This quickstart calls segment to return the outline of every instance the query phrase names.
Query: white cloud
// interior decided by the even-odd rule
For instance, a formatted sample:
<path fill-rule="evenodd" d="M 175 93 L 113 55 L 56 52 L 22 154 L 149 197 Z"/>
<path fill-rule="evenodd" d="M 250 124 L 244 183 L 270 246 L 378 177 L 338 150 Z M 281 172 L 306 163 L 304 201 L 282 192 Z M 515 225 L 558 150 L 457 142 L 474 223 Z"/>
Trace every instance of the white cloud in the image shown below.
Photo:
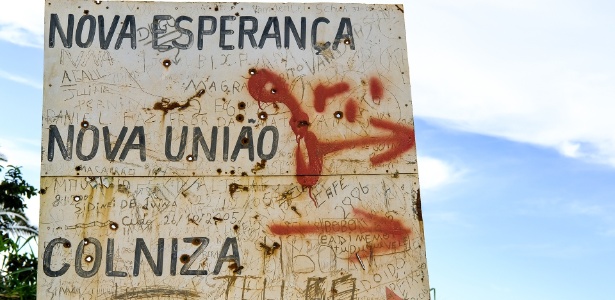
<path fill-rule="evenodd" d="M 6 79 L 15 82 L 29 86 L 38 89 L 42 89 L 42 84 L 41 82 L 37 82 L 30 79 L 26 78 L 16 75 L 0 70 L 0 78 Z"/>
<path fill-rule="evenodd" d="M 409 19 L 410 25 L 409 36 L 415 115 L 455 129 L 489 135 L 553 148 L 566 156 L 615 165 L 615 118 L 611 116 L 615 110 L 615 62 L 611 54 L 615 49 L 615 43 L 603 39 L 605 33 L 615 31 L 615 22 L 606 18 L 607 13 L 564 2 L 552 14 L 544 14 L 544 6 L 520 5 L 514 10 L 508 11 L 480 0 L 471 1 L 473 12 L 460 6 L 441 8 L 431 3 L 417 3 Z"/>
<path fill-rule="evenodd" d="M 420 187 L 423 189 L 435 189 L 441 187 L 454 181 L 461 175 L 461 171 L 454 166 L 442 160 L 431 157 L 418 157 Z"/>
<path fill-rule="evenodd" d="M 4 1 L 0 2 L 0 39 L 22 46 L 42 48 L 43 44 L 43 38 L 44 10 L 45 2 L 40 0 L 20 0 L 18 1 Z"/>

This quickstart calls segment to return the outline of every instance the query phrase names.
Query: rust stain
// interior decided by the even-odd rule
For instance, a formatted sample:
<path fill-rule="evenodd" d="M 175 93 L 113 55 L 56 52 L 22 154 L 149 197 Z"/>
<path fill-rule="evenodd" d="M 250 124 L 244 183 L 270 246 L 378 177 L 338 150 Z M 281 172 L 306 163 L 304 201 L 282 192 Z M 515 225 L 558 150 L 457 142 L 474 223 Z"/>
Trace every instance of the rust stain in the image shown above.
<path fill-rule="evenodd" d="M 294 212 L 300 217 L 302 216 L 298 211 L 296 207 L 295 206 L 291 206 L 290 209 Z"/>
<path fill-rule="evenodd" d="M 188 263 L 190 260 L 190 256 L 186 254 L 184 254 L 180 256 L 180 262 L 184 264 Z"/>
<path fill-rule="evenodd" d="M 423 221 L 422 212 L 422 207 L 420 194 L 420 190 L 421 189 L 417 190 L 417 198 L 415 203 L 415 207 L 418 220 L 421 222 Z"/>
<path fill-rule="evenodd" d="M 127 187 L 123 184 L 119 184 L 118 187 L 118 192 L 126 194 L 129 194 L 130 193 Z"/>
<path fill-rule="evenodd" d="M 237 262 L 233 262 L 229 264 L 228 268 L 234 272 L 232 273 L 236 273 L 240 271 L 244 268 L 243 266 L 239 266 L 235 263 Z"/>
<path fill-rule="evenodd" d="M 280 244 L 278 242 L 274 242 L 272 246 L 269 246 L 264 243 L 260 243 L 260 247 L 264 250 L 264 253 L 268 256 L 272 255 L 274 254 L 276 250 L 280 248 Z"/>
<path fill-rule="evenodd" d="M 263 159 L 261 162 L 257 162 L 255 166 L 254 167 L 251 171 L 255 174 L 259 171 L 265 169 L 267 161 Z"/>
<path fill-rule="evenodd" d="M 229 184 L 229 192 L 232 198 L 236 191 L 246 191 L 246 193 L 249 189 L 248 186 L 241 185 L 236 183 L 233 183 Z M 234 174 L 234 172 L 230 173 L 233 174 Z"/>
<path fill-rule="evenodd" d="M 191 101 L 197 98 L 202 97 L 205 93 L 205 89 L 200 89 L 192 96 L 187 99 L 185 103 L 181 104 L 176 101 L 172 101 L 167 98 L 163 98 L 158 102 L 154 103 L 153 109 L 162 111 L 166 115 L 170 111 L 176 109 L 179 111 L 183 110 L 190 106 Z"/>
<path fill-rule="evenodd" d="M 167 98 L 163 98 L 158 102 L 154 104 L 153 109 L 156 110 L 161 110 L 166 115 L 169 111 L 177 108 L 178 110 L 182 110 L 190 106 L 190 100 L 186 101 L 186 103 L 182 104 L 179 103 L 174 101 L 172 102 Z"/>

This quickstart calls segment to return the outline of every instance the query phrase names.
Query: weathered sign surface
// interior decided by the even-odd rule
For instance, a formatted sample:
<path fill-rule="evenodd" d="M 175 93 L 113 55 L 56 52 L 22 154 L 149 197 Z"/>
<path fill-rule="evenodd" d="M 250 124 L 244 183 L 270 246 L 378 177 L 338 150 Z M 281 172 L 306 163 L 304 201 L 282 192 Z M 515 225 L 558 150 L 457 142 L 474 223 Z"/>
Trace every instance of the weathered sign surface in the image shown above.
<path fill-rule="evenodd" d="M 298 4 L 118 2 L 47 0 L 45 18 L 45 80 L 43 121 L 39 273 L 38 294 L 41 299 L 428 299 L 429 295 L 402 6 L 322 3 Z"/>

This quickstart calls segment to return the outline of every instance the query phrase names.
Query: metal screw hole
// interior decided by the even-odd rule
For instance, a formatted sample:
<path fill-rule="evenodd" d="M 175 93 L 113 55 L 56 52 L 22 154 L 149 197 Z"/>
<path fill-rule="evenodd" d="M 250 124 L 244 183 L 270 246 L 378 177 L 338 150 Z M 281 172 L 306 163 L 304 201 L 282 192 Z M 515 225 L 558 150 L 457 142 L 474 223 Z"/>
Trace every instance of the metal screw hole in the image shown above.
<path fill-rule="evenodd" d="M 263 112 L 259 112 L 258 117 L 261 120 L 266 120 L 268 116 L 268 114 L 266 112 L 262 111 Z"/>
<path fill-rule="evenodd" d="M 190 256 L 186 254 L 184 254 L 180 256 L 180 262 L 184 264 L 190 261 Z"/>
<path fill-rule="evenodd" d="M 117 230 L 119 226 L 118 225 L 117 223 L 113 222 L 111 222 L 109 226 L 111 230 Z"/>

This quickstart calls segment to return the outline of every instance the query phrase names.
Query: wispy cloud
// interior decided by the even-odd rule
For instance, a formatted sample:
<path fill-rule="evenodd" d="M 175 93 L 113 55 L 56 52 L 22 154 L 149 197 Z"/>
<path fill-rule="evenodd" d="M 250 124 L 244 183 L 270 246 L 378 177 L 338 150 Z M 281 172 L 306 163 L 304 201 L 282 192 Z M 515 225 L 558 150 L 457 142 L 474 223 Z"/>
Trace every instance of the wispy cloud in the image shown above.
<path fill-rule="evenodd" d="M 612 130 L 615 120 L 611 115 L 615 108 L 612 98 L 615 93 L 615 62 L 611 58 L 615 44 L 601 42 L 600 33 L 615 30 L 615 22 L 607 14 L 581 2 L 573 3 L 566 1 L 557 5 L 558 10 L 546 14 L 544 5 L 535 5 L 527 1 L 515 2 L 515 9 L 506 10 L 503 1 L 473 0 L 471 8 L 461 6 L 442 8 L 433 3 L 417 3 L 412 11 L 421 11 L 410 18 L 409 44 L 413 81 L 413 96 L 416 116 L 436 121 L 447 127 L 553 148 L 565 156 L 615 165 L 615 136 Z M 452 1 L 441 0 L 434 2 L 450 5 Z M 520 19 L 526 20 L 531 28 L 519 23 Z M 481 14 L 472 13 L 479 10 Z"/>
<path fill-rule="evenodd" d="M 0 2 L 0 39 L 22 46 L 31 47 L 42 48 L 43 44 L 44 2 L 39 0 L 20 0 L 18 5 L 13 1 L 4 1 Z"/>
<path fill-rule="evenodd" d="M 422 189 L 434 189 L 448 184 L 453 182 L 459 178 L 463 172 L 460 168 L 450 163 L 448 163 L 443 160 L 431 157 L 421 157 L 418 158 L 419 170 L 420 185 Z"/>
<path fill-rule="evenodd" d="M 38 89 L 42 89 L 42 84 L 41 82 L 37 82 L 33 80 L 27 78 L 12 74 L 2 70 L 0 70 L 0 78 L 6 79 L 14 82 L 29 86 Z"/>

